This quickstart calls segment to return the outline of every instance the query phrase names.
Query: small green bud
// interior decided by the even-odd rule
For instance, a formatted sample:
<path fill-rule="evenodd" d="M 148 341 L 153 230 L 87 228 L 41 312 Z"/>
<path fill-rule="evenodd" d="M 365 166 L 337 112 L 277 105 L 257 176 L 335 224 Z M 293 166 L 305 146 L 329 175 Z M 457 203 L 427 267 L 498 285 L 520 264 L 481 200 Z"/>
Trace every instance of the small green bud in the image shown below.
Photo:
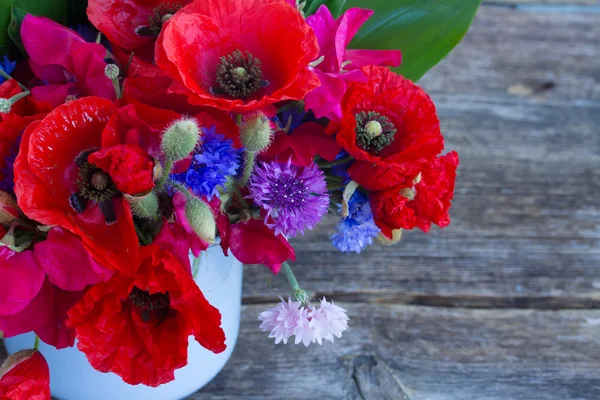
<path fill-rule="evenodd" d="M 192 119 L 183 119 L 176 122 L 163 133 L 161 146 L 162 150 L 168 159 L 173 161 L 177 161 L 185 158 L 193 151 L 197 144 L 199 139 L 199 127 L 196 121 Z"/>
<path fill-rule="evenodd" d="M 298 301 L 302 303 L 302 305 L 306 306 L 310 303 L 311 297 L 312 297 L 310 293 L 302 289 L 297 289 L 292 291 L 291 296 L 292 300 L 294 301 Z"/>
<path fill-rule="evenodd" d="M 245 118 L 240 127 L 241 142 L 248 152 L 257 153 L 267 149 L 271 142 L 274 132 L 273 126 L 271 122 L 264 113 L 259 112 L 251 115 Z"/>
<path fill-rule="evenodd" d="M 130 205 L 131 210 L 134 215 L 139 218 L 150 219 L 154 220 L 158 219 L 159 211 L 159 204 L 157 195 L 153 192 L 140 197 L 136 196 L 126 195 L 125 196 L 128 201 Z"/>
<path fill-rule="evenodd" d="M 199 237 L 206 242 L 213 243 L 216 235 L 216 225 L 215 218 L 212 211 L 208 205 L 199 199 L 192 197 L 187 201 L 185 210 L 186 216 L 190 225 L 198 236 Z"/>
<path fill-rule="evenodd" d="M 112 80 L 115 80 L 119 78 L 120 71 L 119 67 L 115 64 L 107 64 L 104 71 L 106 77 Z"/>
<path fill-rule="evenodd" d="M 6 114 L 10 113 L 12 106 L 12 104 L 10 100 L 5 98 L 0 98 L 0 113 L 5 114 Z"/>

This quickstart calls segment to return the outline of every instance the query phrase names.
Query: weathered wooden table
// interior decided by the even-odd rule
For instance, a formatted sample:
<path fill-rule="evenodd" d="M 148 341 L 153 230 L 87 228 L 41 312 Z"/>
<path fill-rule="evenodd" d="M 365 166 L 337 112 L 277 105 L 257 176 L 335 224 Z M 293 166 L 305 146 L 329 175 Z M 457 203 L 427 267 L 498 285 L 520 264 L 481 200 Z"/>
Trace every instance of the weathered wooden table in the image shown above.
<path fill-rule="evenodd" d="M 336 221 L 328 218 L 324 227 L 295 241 L 298 257 L 295 270 L 303 287 L 336 300 L 349 311 L 350 327 L 341 340 L 321 346 L 276 346 L 258 328 L 257 313 L 273 305 L 278 295 L 288 295 L 284 276 L 273 279 L 274 290 L 269 288 L 257 267 L 247 266 L 241 332 L 232 360 L 214 381 L 190 399 L 377 399 L 446 400 L 595 400 L 600 399 L 600 2 L 595 0 L 495 0 L 483 4 L 469 33 L 452 55 L 420 81 L 437 103 L 448 147 L 460 151 L 461 163 L 450 228 L 429 233 L 410 232 L 397 247 L 375 246 L 359 256 L 338 254 L 327 239 Z"/>

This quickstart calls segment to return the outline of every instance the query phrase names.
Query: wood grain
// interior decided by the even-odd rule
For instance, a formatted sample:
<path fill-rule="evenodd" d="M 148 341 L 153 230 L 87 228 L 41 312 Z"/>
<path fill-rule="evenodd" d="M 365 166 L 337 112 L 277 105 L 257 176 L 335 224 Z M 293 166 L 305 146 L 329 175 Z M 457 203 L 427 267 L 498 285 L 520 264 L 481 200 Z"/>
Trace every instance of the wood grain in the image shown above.
<path fill-rule="evenodd" d="M 312 347 L 275 345 L 257 330 L 256 315 L 265 307 L 257 305 L 244 307 L 241 334 L 235 351 L 231 360 L 215 381 L 189 399 L 299 399 L 487 400 L 527 399 L 544 400 L 595 400 L 600 392 L 600 311 L 474 310 L 445 309 L 416 306 L 340 304 L 346 307 L 351 318 L 351 328 L 344 337 L 334 344 Z"/>
<path fill-rule="evenodd" d="M 329 217 L 320 229 L 293 241 L 299 260 L 293 265 L 300 282 L 306 289 L 354 302 L 382 302 L 462 307 L 598 308 L 600 304 L 600 137 L 600 70 L 598 66 L 600 27 L 600 15 L 541 13 L 483 6 L 463 43 L 444 61 L 422 80 L 421 84 L 430 92 L 438 107 L 448 149 L 458 149 L 461 161 L 450 227 L 427 234 L 417 231 L 406 233 L 401 243 L 393 247 L 374 246 L 360 255 L 343 255 L 335 250 L 328 239 L 337 221 Z M 287 286 L 284 277 L 276 277 L 272 283 L 279 291 L 270 290 L 262 275 L 251 268 L 246 277 L 244 290 L 246 303 L 268 302 L 285 292 Z"/>
<path fill-rule="evenodd" d="M 397 247 L 374 246 L 359 256 L 339 254 L 328 240 L 337 220 L 328 217 L 320 229 L 294 241 L 299 261 L 293 267 L 304 288 L 335 299 L 348 309 L 352 326 L 340 341 L 320 347 L 275 346 L 258 328 L 257 314 L 289 290 L 283 277 L 274 277 L 271 290 L 257 266 L 247 266 L 244 285 L 244 303 L 240 336 L 234 355 L 222 373 L 193 399 L 268 399 L 521 400 L 597 400 L 600 396 L 600 108 L 600 13 L 594 12 L 597 0 L 499 0 L 485 1 L 462 45 L 420 82 L 428 90 L 437 104 L 448 148 L 459 150 L 461 163 L 450 228 L 429 233 L 409 232 Z"/>

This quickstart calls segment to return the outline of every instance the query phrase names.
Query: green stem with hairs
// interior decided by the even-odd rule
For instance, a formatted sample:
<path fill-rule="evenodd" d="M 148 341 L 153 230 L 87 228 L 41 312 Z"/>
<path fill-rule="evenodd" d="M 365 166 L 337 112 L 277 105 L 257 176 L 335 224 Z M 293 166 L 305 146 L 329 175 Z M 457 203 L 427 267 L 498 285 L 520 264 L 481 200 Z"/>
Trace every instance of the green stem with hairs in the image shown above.
<path fill-rule="evenodd" d="M 30 91 L 25 91 L 17 94 L 16 94 L 9 99 L 9 100 L 12 106 L 20 100 L 30 95 L 31 94 Z"/>
<path fill-rule="evenodd" d="M 162 175 L 157 184 L 158 189 L 162 189 L 170 174 L 173 167 L 173 162 L 174 161 L 169 158 L 166 162 L 165 166 L 163 167 L 163 171 Z"/>
<path fill-rule="evenodd" d="M 292 291 L 301 290 L 300 286 L 288 263 L 289 262 L 284 262 L 281 267 L 287 278 L 289 283 L 292 290 Z"/>
<path fill-rule="evenodd" d="M 181 193 L 185 195 L 188 200 L 192 199 L 194 196 L 191 194 L 190 193 L 188 189 L 185 185 L 169 180 L 169 184 L 179 191 Z"/>
<path fill-rule="evenodd" d="M 242 178 L 240 181 L 240 186 L 242 187 L 247 185 L 254 169 L 255 161 L 255 153 L 250 152 L 246 151 L 245 154 L 245 158 L 244 169 L 243 173 Z"/>

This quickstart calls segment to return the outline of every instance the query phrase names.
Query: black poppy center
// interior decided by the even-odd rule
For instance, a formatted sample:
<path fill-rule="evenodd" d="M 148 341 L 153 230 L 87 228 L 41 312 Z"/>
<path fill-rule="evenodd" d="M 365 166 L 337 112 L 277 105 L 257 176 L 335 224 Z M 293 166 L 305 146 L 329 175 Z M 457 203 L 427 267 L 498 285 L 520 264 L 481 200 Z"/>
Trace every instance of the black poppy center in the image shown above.
<path fill-rule="evenodd" d="M 142 321 L 147 323 L 151 322 L 155 322 L 159 323 L 169 316 L 170 310 L 170 300 L 169 293 L 157 293 L 151 294 L 147 291 L 142 290 L 135 286 L 134 286 L 128 297 L 131 304 L 139 314 Z"/>
<path fill-rule="evenodd" d="M 261 66 L 261 61 L 248 52 L 242 53 L 239 49 L 226 56 L 221 57 L 216 72 L 216 79 L 220 90 L 232 98 L 241 99 L 247 98 L 256 92 L 264 84 Z"/>
<path fill-rule="evenodd" d="M 83 213 L 90 202 L 98 204 L 107 224 L 111 224 L 116 222 L 116 215 L 112 200 L 115 196 L 119 195 L 119 191 L 114 184 L 109 174 L 87 161 L 88 156 L 96 150 L 92 149 L 83 152 L 75 159 L 75 163 L 79 167 L 77 185 L 78 191 L 71 194 L 69 201 L 72 208 L 78 213 Z"/>
<path fill-rule="evenodd" d="M 158 37 L 164 24 L 178 11 L 183 7 L 181 4 L 171 3 L 162 3 L 153 9 L 149 16 L 147 25 L 143 25 L 136 28 L 136 34 L 142 36 Z"/>
<path fill-rule="evenodd" d="M 364 150 L 373 153 L 379 153 L 386 147 L 393 142 L 397 130 L 391 120 L 385 116 L 373 111 L 363 112 L 356 113 L 356 129 L 357 145 Z"/>

